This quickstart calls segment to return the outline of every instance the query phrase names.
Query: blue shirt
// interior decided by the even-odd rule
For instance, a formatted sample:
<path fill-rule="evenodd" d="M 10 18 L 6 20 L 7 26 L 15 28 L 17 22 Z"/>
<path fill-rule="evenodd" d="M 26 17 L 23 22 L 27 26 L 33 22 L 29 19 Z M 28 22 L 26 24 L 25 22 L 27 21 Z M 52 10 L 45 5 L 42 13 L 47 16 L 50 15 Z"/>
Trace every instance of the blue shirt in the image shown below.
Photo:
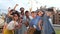
<path fill-rule="evenodd" d="M 37 30 L 40 30 L 38 26 L 38 22 L 40 21 L 41 17 L 39 16 L 37 16 L 31 20 L 30 25 L 32 28 L 34 24 L 35 25 Z"/>
<path fill-rule="evenodd" d="M 45 15 L 43 19 L 43 22 L 44 34 L 51 34 L 55 31 L 54 30 L 52 26 L 49 21 L 49 16 L 47 16 Z"/>

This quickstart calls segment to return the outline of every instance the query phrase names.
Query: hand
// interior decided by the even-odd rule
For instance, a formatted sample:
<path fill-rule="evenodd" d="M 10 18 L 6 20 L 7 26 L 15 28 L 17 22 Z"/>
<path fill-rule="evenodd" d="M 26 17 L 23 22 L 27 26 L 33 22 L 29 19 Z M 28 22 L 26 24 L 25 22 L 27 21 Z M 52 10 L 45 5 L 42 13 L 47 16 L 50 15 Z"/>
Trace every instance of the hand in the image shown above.
<path fill-rule="evenodd" d="M 18 6 L 18 4 L 15 5 Z"/>
<path fill-rule="evenodd" d="M 14 8 L 14 11 L 18 5 L 17 3 Z"/>
<path fill-rule="evenodd" d="M 18 28 L 21 28 L 22 27 L 22 23 L 19 23 Z"/>
<path fill-rule="evenodd" d="M 7 8 L 10 9 L 10 8 L 11 7 Z"/>
<path fill-rule="evenodd" d="M 11 8 L 9 6 L 8 10 L 9 12 Z"/>
<path fill-rule="evenodd" d="M 27 22 L 25 22 L 26 27 L 28 27 L 29 23 Z"/>

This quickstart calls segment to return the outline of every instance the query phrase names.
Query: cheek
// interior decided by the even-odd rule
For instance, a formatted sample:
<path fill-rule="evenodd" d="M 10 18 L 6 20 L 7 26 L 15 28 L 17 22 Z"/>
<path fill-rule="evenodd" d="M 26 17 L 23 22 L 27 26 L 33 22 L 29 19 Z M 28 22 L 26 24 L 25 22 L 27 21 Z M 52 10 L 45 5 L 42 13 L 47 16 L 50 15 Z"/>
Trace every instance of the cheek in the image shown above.
<path fill-rule="evenodd" d="M 41 13 L 38 13 L 38 15 L 41 15 Z"/>
<path fill-rule="evenodd" d="M 18 19 L 18 17 L 15 18 Z"/>
<path fill-rule="evenodd" d="M 15 16 L 14 19 L 16 18 Z"/>
<path fill-rule="evenodd" d="M 18 17 L 15 17 L 15 19 L 18 19 Z"/>
<path fill-rule="evenodd" d="M 43 15 L 43 12 L 42 13 Z"/>

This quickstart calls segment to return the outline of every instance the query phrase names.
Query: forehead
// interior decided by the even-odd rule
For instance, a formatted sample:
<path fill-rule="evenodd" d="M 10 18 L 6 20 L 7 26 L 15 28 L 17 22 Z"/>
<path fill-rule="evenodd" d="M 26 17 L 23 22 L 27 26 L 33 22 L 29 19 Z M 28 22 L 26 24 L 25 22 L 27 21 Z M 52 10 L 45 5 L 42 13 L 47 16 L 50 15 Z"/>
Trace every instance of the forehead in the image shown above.
<path fill-rule="evenodd" d="M 53 12 L 49 12 L 47 13 L 51 13 Z"/>
<path fill-rule="evenodd" d="M 33 14 L 37 14 L 34 12 L 30 13 Z"/>
<path fill-rule="evenodd" d="M 14 16 L 19 16 L 16 14 L 14 14 Z"/>
<path fill-rule="evenodd" d="M 43 11 L 38 11 L 41 12 Z"/>
<path fill-rule="evenodd" d="M 41 12 L 44 12 L 40 10 L 41 11 L 36 12 L 38 13 Z"/>
<path fill-rule="evenodd" d="M 24 8 L 20 8 L 20 10 L 24 10 Z"/>

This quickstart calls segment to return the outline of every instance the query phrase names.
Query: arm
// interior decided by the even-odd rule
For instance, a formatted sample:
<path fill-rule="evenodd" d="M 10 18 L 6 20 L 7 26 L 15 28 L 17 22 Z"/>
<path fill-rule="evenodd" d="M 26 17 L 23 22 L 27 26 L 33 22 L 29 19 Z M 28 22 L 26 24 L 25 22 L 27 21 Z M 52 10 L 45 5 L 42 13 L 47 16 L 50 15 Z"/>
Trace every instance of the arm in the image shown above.
<path fill-rule="evenodd" d="M 10 6 L 8 9 L 8 14 L 6 14 L 10 17 L 14 17 L 10 14 Z"/>
<path fill-rule="evenodd" d="M 27 20 L 25 23 L 26 27 L 30 26 L 29 25 L 29 22 Z"/>
<path fill-rule="evenodd" d="M 28 10 L 30 10 L 31 13 L 32 11 L 32 7 Z"/>
<path fill-rule="evenodd" d="M 15 10 L 18 5 L 19 4 L 16 4 L 13 9 Z"/>
<path fill-rule="evenodd" d="M 12 16 L 9 12 L 8 15 L 8 16 L 12 18 L 13 18 L 13 14 Z"/>
<path fill-rule="evenodd" d="M 8 13 L 10 10 L 10 6 L 8 9 Z"/>
<path fill-rule="evenodd" d="M 5 30 L 7 26 L 6 22 L 3 27 L 3 29 L 2 34 L 4 34 L 4 30 Z"/>
<path fill-rule="evenodd" d="M 42 29 L 42 25 L 41 27 L 42 23 L 42 21 L 41 19 L 38 23 L 38 26 L 41 31 Z"/>

